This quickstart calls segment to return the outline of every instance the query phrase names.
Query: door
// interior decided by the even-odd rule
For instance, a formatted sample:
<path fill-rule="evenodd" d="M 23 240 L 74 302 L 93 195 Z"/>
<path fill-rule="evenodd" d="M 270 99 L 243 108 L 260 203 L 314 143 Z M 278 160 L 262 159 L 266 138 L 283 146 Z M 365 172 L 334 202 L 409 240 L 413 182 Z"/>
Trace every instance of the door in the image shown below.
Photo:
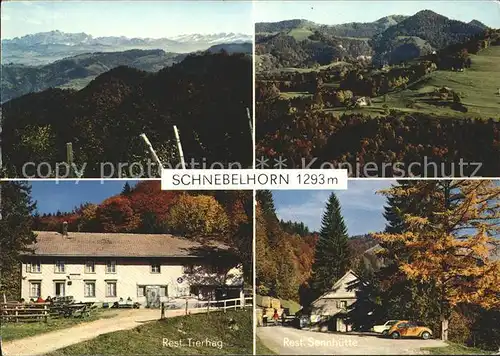
<path fill-rule="evenodd" d="M 413 322 L 409 322 L 408 324 L 407 333 L 406 331 L 406 336 L 413 337 L 418 336 L 418 328 L 417 324 Z"/>
<path fill-rule="evenodd" d="M 55 282 L 55 296 L 58 297 L 64 297 L 65 295 L 65 282 Z"/>
<path fill-rule="evenodd" d="M 146 307 L 149 308 L 160 308 L 160 288 L 157 286 L 146 286 Z"/>

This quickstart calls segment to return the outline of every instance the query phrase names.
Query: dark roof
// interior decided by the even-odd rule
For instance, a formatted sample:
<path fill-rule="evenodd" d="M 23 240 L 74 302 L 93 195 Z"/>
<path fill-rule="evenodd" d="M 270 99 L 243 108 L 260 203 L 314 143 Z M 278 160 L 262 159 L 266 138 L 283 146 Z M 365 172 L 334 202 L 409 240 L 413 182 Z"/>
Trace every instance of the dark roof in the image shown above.
<path fill-rule="evenodd" d="M 37 234 L 37 242 L 30 247 L 34 249 L 34 253 L 26 253 L 26 255 L 49 256 L 79 256 L 86 257 L 90 256 L 103 257 L 191 257 L 200 256 L 202 251 L 208 248 L 218 250 L 227 250 L 228 246 L 221 244 L 202 244 L 187 238 L 173 236 L 168 234 L 142 234 L 120 233 L 103 233 L 69 232 L 68 236 L 64 236 L 57 232 L 40 231 L 34 233 Z"/>

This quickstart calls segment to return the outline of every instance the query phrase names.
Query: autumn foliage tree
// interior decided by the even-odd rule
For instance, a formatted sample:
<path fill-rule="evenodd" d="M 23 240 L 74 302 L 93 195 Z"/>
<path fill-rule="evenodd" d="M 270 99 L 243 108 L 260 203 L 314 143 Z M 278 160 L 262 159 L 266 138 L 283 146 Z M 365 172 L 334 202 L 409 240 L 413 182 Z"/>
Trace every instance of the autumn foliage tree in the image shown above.
<path fill-rule="evenodd" d="M 97 215 L 104 232 L 131 232 L 138 228 L 140 223 L 139 216 L 134 211 L 131 206 L 130 200 L 122 196 L 115 196 L 105 200 L 97 209 Z"/>
<path fill-rule="evenodd" d="M 401 232 L 389 232 L 375 235 L 382 242 L 403 246 L 408 252 L 407 258 L 399 259 L 395 256 L 395 263 L 399 269 L 408 279 L 430 284 L 436 289 L 440 304 L 441 336 L 444 341 L 448 339 L 448 324 L 452 309 L 461 303 L 475 305 L 488 309 L 500 307 L 500 262 L 492 258 L 493 251 L 500 244 L 496 238 L 500 231 L 499 221 L 500 217 L 500 188 L 496 183 L 486 180 L 424 180 L 408 186 L 395 186 L 382 193 L 386 195 L 403 199 L 426 192 L 434 204 L 434 211 L 406 211 L 402 216 L 404 228 Z"/>
<path fill-rule="evenodd" d="M 257 191 L 256 222 L 256 248 L 255 252 L 256 266 L 256 287 L 259 294 L 299 301 L 301 286 L 307 283 L 310 276 L 314 253 L 314 246 L 316 242 L 316 237 L 310 234 L 302 236 L 292 231 L 286 231 L 276 216 L 272 192 L 268 190 Z M 289 222 L 289 226 L 301 226 L 301 232 L 308 231 L 306 226 L 299 223 Z"/>
<path fill-rule="evenodd" d="M 176 204 L 170 210 L 167 220 L 167 224 L 175 231 L 181 234 L 189 236 L 197 235 L 201 236 L 205 236 L 213 234 L 221 234 L 227 232 L 229 223 L 227 215 L 223 208 L 213 196 L 201 195 L 193 196 L 186 194 L 180 196 Z"/>
<path fill-rule="evenodd" d="M 83 206 L 79 211 L 78 226 L 78 231 L 82 231 L 95 232 L 99 231 L 101 225 L 97 217 L 98 205 L 88 203 Z"/>
<path fill-rule="evenodd" d="M 166 191 L 161 189 L 159 181 L 141 181 L 125 195 L 130 199 L 131 208 L 139 215 L 141 222 L 138 231 L 145 233 L 163 233 L 168 231 L 166 224 L 170 208 L 176 201 L 179 194 L 174 191 Z"/>

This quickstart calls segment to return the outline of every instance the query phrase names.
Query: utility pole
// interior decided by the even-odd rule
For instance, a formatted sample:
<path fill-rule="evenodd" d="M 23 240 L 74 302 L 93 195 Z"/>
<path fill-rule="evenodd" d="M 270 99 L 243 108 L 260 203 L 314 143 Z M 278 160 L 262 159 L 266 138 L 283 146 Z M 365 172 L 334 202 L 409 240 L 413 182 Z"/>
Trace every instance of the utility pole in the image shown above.
<path fill-rule="evenodd" d="M 73 169 L 73 151 L 72 144 L 71 142 L 67 142 L 66 145 L 67 163 L 69 167 L 69 178 L 74 178 Z"/>
<path fill-rule="evenodd" d="M 152 145 L 146 135 L 147 134 L 142 133 L 140 136 L 144 141 L 154 159 L 157 163 L 159 167 L 159 171 L 161 175 L 161 170 L 163 167 L 163 166 Z"/>
<path fill-rule="evenodd" d="M 177 128 L 175 124 L 173 127 L 178 150 L 180 158 L 182 170 L 186 168 L 185 165 L 183 152 L 179 134 L 179 133 Z"/>
<path fill-rule="evenodd" d="M 249 122 L 250 133 L 253 139 L 253 121 L 251 117 L 249 108 L 247 106 L 246 111 L 247 111 L 247 115 Z"/>

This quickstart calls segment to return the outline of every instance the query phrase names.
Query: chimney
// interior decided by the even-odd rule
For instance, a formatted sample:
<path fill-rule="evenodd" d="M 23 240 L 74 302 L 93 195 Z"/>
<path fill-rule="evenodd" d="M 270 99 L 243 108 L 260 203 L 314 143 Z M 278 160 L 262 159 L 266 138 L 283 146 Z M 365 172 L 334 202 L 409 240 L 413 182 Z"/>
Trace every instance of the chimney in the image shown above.
<path fill-rule="evenodd" d="M 68 224 L 65 220 L 62 224 L 62 234 L 64 237 L 68 237 Z"/>

